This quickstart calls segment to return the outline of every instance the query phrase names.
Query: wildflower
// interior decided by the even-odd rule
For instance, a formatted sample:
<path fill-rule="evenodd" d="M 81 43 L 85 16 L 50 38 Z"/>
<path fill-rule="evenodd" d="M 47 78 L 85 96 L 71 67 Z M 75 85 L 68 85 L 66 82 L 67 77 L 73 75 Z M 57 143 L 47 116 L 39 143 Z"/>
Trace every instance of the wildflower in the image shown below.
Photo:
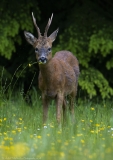
<path fill-rule="evenodd" d="M 40 130 L 40 128 L 36 129 L 39 130 Z"/>
<path fill-rule="evenodd" d="M 99 134 L 98 133 L 101 131 L 97 128 L 95 132 L 95 133 Z"/>
<path fill-rule="evenodd" d="M 82 139 L 81 138 L 81 143 L 85 143 L 86 142 Z"/>
<path fill-rule="evenodd" d="M 91 124 L 93 121 L 94 120 L 90 120 Z"/>
<path fill-rule="evenodd" d="M 5 121 L 8 119 L 6 118 L 2 119 Z"/>
<path fill-rule="evenodd" d="M 60 156 L 63 157 L 65 156 L 64 152 L 60 152 Z"/>
<path fill-rule="evenodd" d="M 56 141 L 59 143 L 61 143 L 61 140 L 59 139 Z"/>
<path fill-rule="evenodd" d="M 11 133 L 16 134 L 16 131 L 14 130 L 11 131 L 13 132 Z"/>
<path fill-rule="evenodd" d="M 29 63 L 29 67 L 31 67 L 32 64 Z"/>
<path fill-rule="evenodd" d="M 40 134 L 39 136 L 37 136 L 38 139 L 42 139 L 41 138 Z"/>
<path fill-rule="evenodd" d="M 8 137 L 4 137 L 4 140 L 9 140 L 9 138 Z"/>
<path fill-rule="evenodd" d="M 61 134 L 61 131 L 56 132 L 59 134 Z"/>
<path fill-rule="evenodd" d="M 37 134 L 34 134 L 35 137 Z"/>
<path fill-rule="evenodd" d="M 94 133 L 94 130 L 89 131 L 92 133 Z"/>
<path fill-rule="evenodd" d="M 91 110 L 95 110 L 95 108 L 91 107 Z"/>
<path fill-rule="evenodd" d="M 21 122 L 17 123 L 21 125 L 23 123 Z"/>
<path fill-rule="evenodd" d="M 47 128 L 47 126 L 44 126 L 44 128 Z"/>
<path fill-rule="evenodd" d="M 27 129 L 27 127 L 24 127 L 24 129 Z"/>
<path fill-rule="evenodd" d="M 63 144 L 67 146 L 68 146 L 69 143 L 67 141 Z"/>
<path fill-rule="evenodd" d="M 50 124 L 50 127 L 53 128 L 54 128 L 54 126 Z"/>
<path fill-rule="evenodd" d="M 94 157 L 91 155 L 89 155 L 89 159 L 92 159 Z"/>
<path fill-rule="evenodd" d="M 19 118 L 20 121 L 22 121 L 22 118 Z"/>
<path fill-rule="evenodd" d="M 33 138 L 33 135 L 30 135 L 31 138 Z"/>
<path fill-rule="evenodd" d="M 6 131 L 5 133 L 4 131 L 4 135 L 7 135 Z"/>
<path fill-rule="evenodd" d="M 24 143 L 17 143 L 17 144 L 9 146 L 10 147 L 6 146 L 3 146 L 3 151 L 4 155 L 2 156 L 6 156 L 10 158 L 13 157 L 18 157 L 18 158 L 23 156 L 27 154 L 29 151 L 29 150 L 28 146 Z"/>
<path fill-rule="evenodd" d="M 106 128 L 102 127 L 101 126 L 100 130 L 104 130 Z"/>
<path fill-rule="evenodd" d="M 0 119 L 0 122 L 2 122 L 2 119 Z"/>
<path fill-rule="evenodd" d="M 78 137 L 84 135 L 82 134 L 77 134 Z"/>
<path fill-rule="evenodd" d="M 55 150 L 51 151 L 53 152 L 49 151 L 48 150 L 47 154 L 50 158 L 52 156 L 56 156 L 56 154 L 57 154 Z"/>
<path fill-rule="evenodd" d="M 81 121 L 83 122 L 86 121 L 82 119 Z"/>
<path fill-rule="evenodd" d="M 17 128 L 18 132 L 21 132 L 21 128 Z"/>
<path fill-rule="evenodd" d="M 99 127 L 101 125 L 99 124 L 95 124 L 96 127 Z"/>
<path fill-rule="evenodd" d="M 113 130 L 113 128 L 110 129 Z"/>

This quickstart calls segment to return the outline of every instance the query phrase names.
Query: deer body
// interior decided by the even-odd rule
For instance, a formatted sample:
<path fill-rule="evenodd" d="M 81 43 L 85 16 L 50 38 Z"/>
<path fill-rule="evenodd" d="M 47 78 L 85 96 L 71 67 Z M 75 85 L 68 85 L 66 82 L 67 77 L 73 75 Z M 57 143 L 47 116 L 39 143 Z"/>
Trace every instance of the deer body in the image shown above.
<path fill-rule="evenodd" d="M 57 94 L 59 91 L 63 93 L 65 96 L 69 94 L 73 91 L 73 88 L 75 91 L 76 76 L 74 71 L 72 67 L 67 62 L 62 59 L 60 59 L 56 56 L 60 55 L 58 54 L 52 58 L 46 65 L 43 65 L 43 64 L 38 67 L 40 67 L 39 82 L 39 87 L 43 93 L 44 91 L 45 93 L 45 95 L 48 96 L 53 97 L 53 98 L 57 96 Z"/>
<path fill-rule="evenodd" d="M 44 124 L 47 118 L 49 102 L 51 98 L 54 98 L 56 103 L 56 117 L 58 122 L 60 123 L 61 122 L 62 108 L 63 110 L 63 114 L 65 115 L 66 106 L 66 102 L 65 98 L 68 94 L 69 95 L 71 96 L 70 109 L 74 120 L 74 102 L 77 90 L 79 71 L 79 66 L 78 61 L 74 55 L 71 52 L 67 51 L 62 51 L 56 52 L 56 53 L 53 58 L 52 55 L 52 50 L 51 52 L 52 42 L 55 40 L 58 30 L 54 31 L 48 38 L 47 35 L 47 31 L 51 23 L 52 19 L 53 18 L 49 19 L 44 36 L 41 36 L 39 29 L 36 24 L 36 21 L 32 13 L 33 19 L 34 25 L 35 25 L 38 32 L 39 39 L 38 37 L 38 39 L 34 37 L 31 33 L 27 32 L 24 33 L 27 41 L 31 44 L 32 44 L 35 49 L 36 56 L 37 62 L 38 60 L 40 70 L 39 75 L 39 87 L 42 92 L 43 113 L 43 120 Z"/>

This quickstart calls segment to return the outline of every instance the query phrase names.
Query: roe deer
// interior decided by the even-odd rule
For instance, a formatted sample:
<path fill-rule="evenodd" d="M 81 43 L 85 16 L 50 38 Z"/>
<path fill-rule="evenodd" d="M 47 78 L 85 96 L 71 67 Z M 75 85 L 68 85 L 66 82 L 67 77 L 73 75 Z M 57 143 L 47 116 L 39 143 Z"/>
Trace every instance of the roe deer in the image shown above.
<path fill-rule="evenodd" d="M 27 41 L 29 43 L 35 48 L 36 58 L 38 62 L 40 71 L 39 74 L 39 87 L 42 93 L 43 113 L 43 122 L 45 123 L 47 118 L 48 112 L 48 107 L 50 99 L 50 98 L 54 98 L 56 103 L 56 118 L 59 124 L 61 121 L 62 109 L 63 107 L 63 116 L 64 116 L 66 108 L 66 102 L 65 97 L 69 94 L 71 98 L 70 100 L 70 104 L 69 108 L 71 112 L 71 113 L 74 120 L 74 102 L 77 91 L 78 80 L 79 72 L 79 66 L 77 58 L 70 52 L 68 51 L 60 51 L 55 54 L 53 58 L 52 55 L 52 44 L 53 42 L 56 38 L 58 31 L 58 29 L 53 32 L 49 37 L 47 37 L 47 33 L 49 28 L 52 21 L 53 13 L 52 15 L 48 22 L 46 27 L 45 30 L 44 36 L 41 35 L 40 30 L 36 24 L 36 20 L 33 14 L 32 12 L 32 14 L 33 22 L 35 26 L 38 33 L 38 38 L 34 37 L 31 33 L 24 31 L 24 34 Z"/>

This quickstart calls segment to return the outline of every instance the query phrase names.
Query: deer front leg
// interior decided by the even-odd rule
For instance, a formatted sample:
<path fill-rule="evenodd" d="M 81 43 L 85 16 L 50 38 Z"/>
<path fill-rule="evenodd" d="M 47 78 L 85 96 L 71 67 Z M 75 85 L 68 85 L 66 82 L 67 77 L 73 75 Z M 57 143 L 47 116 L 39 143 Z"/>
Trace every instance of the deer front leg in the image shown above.
<path fill-rule="evenodd" d="M 45 124 L 48 116 L 48 102 L 49 104 L 48 100 L 47 95 L 46 97 L 43 93 L 42 95 L 42 99 L 43 107 L 43 124 Z"/>
<path fill-rule="evenodd" d="M 58 123 L 60 124 L 61 122 L 62 109 L 64 96 L 60 91 L 57 95 L 57 99 L 56 103 L 57 101 L 56 106 L 56 118 Z"/>

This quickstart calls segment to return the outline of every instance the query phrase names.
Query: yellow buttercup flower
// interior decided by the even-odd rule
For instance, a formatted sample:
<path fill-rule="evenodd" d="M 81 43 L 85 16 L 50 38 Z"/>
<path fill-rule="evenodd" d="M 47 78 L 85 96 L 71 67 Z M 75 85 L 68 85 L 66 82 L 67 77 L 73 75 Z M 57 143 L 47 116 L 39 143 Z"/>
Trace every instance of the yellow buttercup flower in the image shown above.
<path fill-rule="evenodd" d="M 89 131 L 92 133 L 94 133 L 94 130 Z"/>
<path fill-rule="evenodd" d="M 42 139 L 41 138 L 40 134 L 39 136 L 37 136 L 38 139 Z"/>
<path fill-rule="evenodd" d="M 16 131 L 14 130 L 11 131 L 13 132 L 11 133 L 16 134 Z"/>
<path fill-rule="evenodd" d="M 64 152 L 60 152 L 60 156 L 63 157 L 65 156 Z"/>
<path fill-rule="evenodd" d="M 91 110 L 95 110 L 95 108 L 91 107 Z"/>
<path fill-rule="evenodd" d="M 95 124 L 96 127 L 99 127 L 101 125 L 99 124 Z"/>
<path fill-rule="evenodd" d="M 21 157 L 25 155 L 29 152 L 29 147 L 24 143 L 17 143 L 17 144 L 10 146 L 2 146 L 2 156 L 5 157 Z"/>
<path fill-rule="evenodd" d="M 86 142 L 82 139 L 81 138 L 81 143 L 85 143 Z"/>

